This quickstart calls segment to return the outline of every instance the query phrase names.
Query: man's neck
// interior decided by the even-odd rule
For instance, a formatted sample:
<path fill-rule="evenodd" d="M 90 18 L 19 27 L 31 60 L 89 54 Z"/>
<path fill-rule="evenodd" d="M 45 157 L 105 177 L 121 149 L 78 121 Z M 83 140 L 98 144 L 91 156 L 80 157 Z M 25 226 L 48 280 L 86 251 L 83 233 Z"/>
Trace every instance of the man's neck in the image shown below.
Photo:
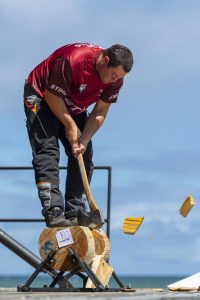
<path fill-rule="evenodd" d="M 100 69 L 101 71 L 102 65 L 102 53 L 101 53 L 97 56 L 95 66 L 97 72 L 99 73 Z"/>

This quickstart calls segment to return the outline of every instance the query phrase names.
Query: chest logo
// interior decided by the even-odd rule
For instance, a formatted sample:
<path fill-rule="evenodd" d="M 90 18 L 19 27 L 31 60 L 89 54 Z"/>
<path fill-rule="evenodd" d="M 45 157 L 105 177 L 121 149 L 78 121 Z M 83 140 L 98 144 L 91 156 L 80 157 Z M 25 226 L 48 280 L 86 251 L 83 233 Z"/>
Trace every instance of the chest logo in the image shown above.
<path fill-rule="evenodd" d="M 81 93 L 86 89 L 87 85 L 88 84 L 81 84 L 79 88 L 79 92 Z"/>

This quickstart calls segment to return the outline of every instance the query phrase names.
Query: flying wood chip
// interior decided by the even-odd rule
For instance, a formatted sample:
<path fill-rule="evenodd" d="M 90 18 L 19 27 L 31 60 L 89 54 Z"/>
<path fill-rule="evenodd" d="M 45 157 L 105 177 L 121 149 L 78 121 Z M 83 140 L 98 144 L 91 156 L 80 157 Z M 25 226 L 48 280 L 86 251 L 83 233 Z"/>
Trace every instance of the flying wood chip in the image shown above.
<path fill-rule="evenodd" d="M 123 232 L 126 234 L 135 234 L 138 229 L 142 223 L 144 219 L 144 217 L 125 217 L 123 224 Z"/>
<path fill-rule="evenodd" d="M 180 214 L 184 217 L 186 217 L 192 208 L 195 204 L 195 202 L 191 195 L 189 195 L 183 203 L 180 209 Z"/>

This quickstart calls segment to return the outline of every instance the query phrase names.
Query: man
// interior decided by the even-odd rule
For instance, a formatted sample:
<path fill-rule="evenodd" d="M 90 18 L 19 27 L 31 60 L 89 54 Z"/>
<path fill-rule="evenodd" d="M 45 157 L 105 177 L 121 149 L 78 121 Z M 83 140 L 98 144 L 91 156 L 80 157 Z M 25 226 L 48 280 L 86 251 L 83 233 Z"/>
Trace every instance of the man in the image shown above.
<path fill-rule="evenodd" d="M 24 94 L 24 105 L 27 118 L 27 128 L 33 156 L 33 165 L 35 173 L 35 179 L 38 190 L 38 194 L 43 208 L 42 212 L 48 227 L 60 227 L 77 224 L 77 218 L 78 210 L 85 210 L 85 205 L 82 198 L 84 190 L 77 161 L 77 156 L 81 153 L 83 156 L 87 174 L 90 182 L 93 170 L 92 155 L 92 145 L 91 138 L 103 123 L 105 119 L 111 103 L 116 102 L 125 75 L 131 70 L 133 63 L 133 59 L 131 51 L 126 47 L 118 44 L 106 49 L 94 45 L 77 43 L 66 45 L 58 49 L 36 67 L 29 75 L 25 85 Z M 66 181 L 65 200 L 65 207 L 62 194 L 59 189 L 59 139 L 63 145 L 68 159 L 68 168 Z M 87 107 L 95 103 L 90 115 L 86 112 Z"/>

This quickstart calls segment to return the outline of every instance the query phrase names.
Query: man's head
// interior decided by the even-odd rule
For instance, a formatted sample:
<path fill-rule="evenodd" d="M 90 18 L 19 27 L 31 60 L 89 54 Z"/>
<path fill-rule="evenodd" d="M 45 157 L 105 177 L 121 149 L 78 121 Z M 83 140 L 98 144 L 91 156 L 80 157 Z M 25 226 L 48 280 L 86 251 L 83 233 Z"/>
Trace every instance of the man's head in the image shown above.
<path fill-rule="evenodd" d="M 126 74 L 131 70 L 133 63 L 133 56 L 131 52 L 127 47 L 117 44 L 116 44 L 102 51 L 101 55 L 98 57 L 96 66 L 100 77 L 103 83 L 107 84 L 110 83 L 117 81 L 119 79 L 123 79 Z"/>

